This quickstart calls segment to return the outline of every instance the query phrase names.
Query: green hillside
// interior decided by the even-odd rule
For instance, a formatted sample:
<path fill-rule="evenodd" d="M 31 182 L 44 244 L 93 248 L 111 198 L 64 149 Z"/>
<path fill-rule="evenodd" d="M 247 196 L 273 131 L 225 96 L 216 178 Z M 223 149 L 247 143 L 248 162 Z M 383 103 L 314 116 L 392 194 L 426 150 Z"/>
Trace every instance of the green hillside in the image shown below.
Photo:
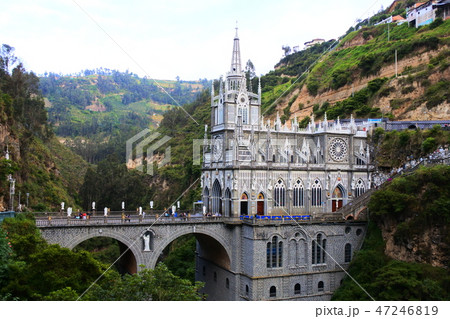
<path fill-rule="evenodd" d="M 208 81 L 164 81 L 141 78 L 134 74 L 101 68 L 96 70 L 86 70 L 81 74 L 74 76 L 63 76 L 55 74 L 48 74 L 40 79 L 40 88 L 46 100 L 49 122 L 53 127 L 56 135 L 61 138 L 65 143 L 86 160 L 92 163 L 97 163 L 114 149 L 115 154 L 124 159 L 124 154 L 116 145 L 124 145 L 125 141 L 136 133 L 145 128 L 156 128 L 162 119 L 164 112 L 174 106 L 192 102 Z"/>
<path fill-rule="evenodd" d="M 276 110 L 285 115 L 284 120 L 297 116 L 303 117 L 313 113 L 320 118 L 328 107 L 333 110 L 328 118 L 348 117 L 352 114 L 357 117 L 377 116 L 388 115 L 394 118 L 409 118 L 418 107 L 426 105 L 429 110 L 442 103 L 449 103 L 448 89 L 450 84 L 448 79 L 450 32 L 450 21 L 438 19 L 431 24 L 417 29 L 405 23 L 400 25 L 392 24 L 370 25 L 390 15 L 386 11 L 360 23 L 358 30 L 350 29 L 347 34 L 337 41 L 331 40 L 285 57 L 275 66 L 275 70 L 270 72 L 262 78 L 263 88 L 263 109 L 268 115 L 273 114 Z M 351 97 L 377 78 L 384 79 L 383 86 L 362 102 L 354 99 L 346 102 L 347 107 L 343 108 L 338 102 Z M 398 69 L 398 78 L 395 77 L 394 66 L 396 55 L 398 63 L 403 66 Z M 382 111 L 375 109 L 384 105 Z M 405 11 L 400 6 L 398 13 Z M 414 57 L 422 57 L 416 62 Z M 317 112 L 321 107 L 323 112 Z"/>
<path fill-rule="evenodd" d="M 0 125 L 2 129 L 0 135 L 0 145 L 2 149 L 2 156 L 0 168 L 0 206 L 4 209 L 9 209 L 11 204 L 9 197 L 10 184 L 6 178 L 10 173 L 15 182 L 15 196 L 14 209 L 17 210 L 19 193 L 21 196 L 21 204 L 26 204 L 26 193 L 29 193 L 29 208 L 36 210 L 56 209 L 63 200 L 69 206 L 77 206 L 78 188 L 81 184 L 83 176 L 88 164 L 79 157 L 58 142 L 47 122 L 47 113 L 44 106 L 44 101 L 38 89 L 39 79 L 34 73 L 25 71 L 21 63 L 17 64 L 13 48 L 7 45 L 2 45 L 0 55 Z M 9 154 L 9 160 L 5 158 L 7 149 Z"/>

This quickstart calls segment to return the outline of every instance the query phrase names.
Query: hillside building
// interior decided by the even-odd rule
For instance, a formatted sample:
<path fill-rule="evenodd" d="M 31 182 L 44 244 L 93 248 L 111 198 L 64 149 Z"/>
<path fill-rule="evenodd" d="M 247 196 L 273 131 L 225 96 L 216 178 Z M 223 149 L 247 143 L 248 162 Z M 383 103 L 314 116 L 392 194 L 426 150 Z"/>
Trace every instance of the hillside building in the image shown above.
<path fill-rule="evenodd" d="M 315 39 L 314 39 L 310 41 L 308 41 L 304 43 L 305 49 L 306 49 L 313 46 L 317 44 L 320 44 L 326 41 L 323 39 L 317 38 Z"/>

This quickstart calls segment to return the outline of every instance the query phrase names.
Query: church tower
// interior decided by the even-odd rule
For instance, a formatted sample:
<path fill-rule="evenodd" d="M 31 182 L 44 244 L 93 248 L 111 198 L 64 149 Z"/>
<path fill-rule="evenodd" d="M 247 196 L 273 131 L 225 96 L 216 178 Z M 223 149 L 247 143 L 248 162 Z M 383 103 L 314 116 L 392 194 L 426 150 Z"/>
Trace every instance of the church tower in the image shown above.
<path fill-rule="evenodd" d="M 230 69 L 227 73 L 225 81 L 221 78 L 219 81 L 219 93 L 216 97 L 213 87 L 212 89 L 211 104 L 212 109 L 211 118 L 212 132 L 216 132 L 234 128 L 239 125 L 245 126 L 250 125 L 258 126 L 260 117 L 260 113 L 261 99 L 260 92 L 257 94 L 250 92 L 246 86 L 247 81 L 245 73 L 242 68 L 241 59 L 240 45 L 237 27 L 236 32 L 233 42 L 233 48 Z"/>

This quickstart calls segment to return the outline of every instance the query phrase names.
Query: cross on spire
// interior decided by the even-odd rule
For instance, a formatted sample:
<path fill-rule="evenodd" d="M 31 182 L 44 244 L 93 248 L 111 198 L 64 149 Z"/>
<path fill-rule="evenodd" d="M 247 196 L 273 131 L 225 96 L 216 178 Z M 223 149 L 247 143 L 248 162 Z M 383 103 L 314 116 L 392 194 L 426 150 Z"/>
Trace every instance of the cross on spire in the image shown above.
<path fill-rule="evenodd" d="M 240 49 L 238 33 L 237 20 L 236 23 L 236 34 L 234 39 L 233 50 L 231 65 L 231 73 L 241 73 L 242 70 L 241 65 L 241 60 Z"/>

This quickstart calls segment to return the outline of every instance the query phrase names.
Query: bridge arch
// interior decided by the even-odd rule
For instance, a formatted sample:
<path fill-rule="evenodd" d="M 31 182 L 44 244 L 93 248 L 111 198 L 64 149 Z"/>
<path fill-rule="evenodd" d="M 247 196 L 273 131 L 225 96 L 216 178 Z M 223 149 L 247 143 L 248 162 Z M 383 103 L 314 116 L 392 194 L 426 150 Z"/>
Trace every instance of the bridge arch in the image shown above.
<path fill-rule="evenodd" d="M 132 255 L 127 258 L 133 257 L 135 259 L 130 261 L 132 262 L 127 267 L 130 273 L 137 273 L 139 264 L 145 264 L 145 259 L 142 253 L 140 237 L 134 241 L 118 232 L 112 231 L 107 230 L 109 229 L 102 229 L 97 232 L 92 232 L 81 234 L 68 243 L 69 244 L 65 246 L 71 250 L 83 242 L 92 238 L 102 237 L 106 237 L 111 238 L 116 240 L 127 248 Z"/>
<path fill-rule="evenodd" d="M 208 250 L 216 250 L 212 254 L 215 260 L 211 260 L 226 269 L 230 270 L 232 266 L 231 252 L 231 248 L 226 240 L 220 235 L 212 230 L 201 228 L 197 229 L 193 228 L 182 228 L 174 232 L 171 232 L 168 236 L 164 236 L 163 240 L 157 244 L 147 267 L 154 268 L 159 258 L 159 257 L 167 246 L 179 237 L 190 234 L 195 236 L 201 247 L 202 246 Z M 205 247 L 205 245 L 209 245 L 211 247 Z"/>

